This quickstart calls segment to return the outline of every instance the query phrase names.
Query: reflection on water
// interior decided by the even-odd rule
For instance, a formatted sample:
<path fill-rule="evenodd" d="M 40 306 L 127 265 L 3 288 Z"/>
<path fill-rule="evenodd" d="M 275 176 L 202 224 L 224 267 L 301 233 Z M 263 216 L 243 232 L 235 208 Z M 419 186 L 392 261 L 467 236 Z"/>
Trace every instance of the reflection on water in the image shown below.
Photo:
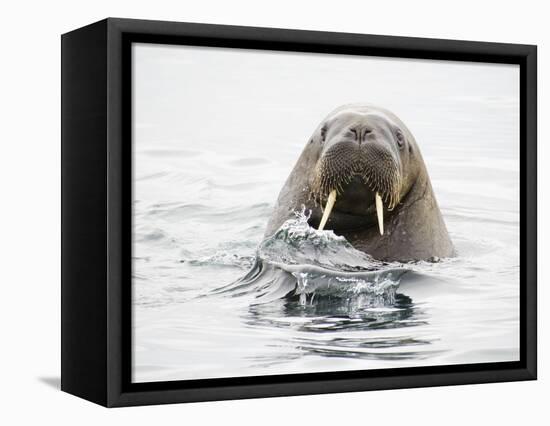
<path fill-rule="evenodd" d="M 462 64 L 261 53 L 235 55 L 219 49 L 212 55 L 209 49 L 170 49 L 156 46 L 136 50 L 134 149 L 133 356 L 135 382 L 403 367 L 518 360 L 519 354 L 519 200 L 517 70 L 500 66 Z M 354 249 L 345 239 L 307 227 L 302 211 L 270 238 L 263 240 L 264 229 L 279 191 L 319 119 L 336 106 L 351 101 L 366 101 L 390 108 L 408 124 L 417 139 L 427 165 L 438 201 L 459 256 L 438 262 L 384 263 Z"/>
<path fill-rule="evenodd" d="M 377 330 L 412 327 L 424 324 L 426 318 L 421 309 L 415 307 L 410 297 L 398 293 L 390 306 L 381 306 L 369 299 L 368 295 L 342 299 L 338 297 L 320 296 L 305 302 L 296 296 L 276 300 L 271 303 L 252 305 L 243 320 L 250 327 L 278 328 L 295 332 L 304 336 L 293 339 L 293 343 L 303 355 L 318 355 L 326 357 L 339 357 L 359 359 L 371 359 L 390 360 L 423 358 L 429 354 L 425 351 L 402 351 L 400 348 L 431 344 L 430 339 L 418 339 L 408 336 L 401 336 L 386 338 L 372 338 L 367 336 L 370 330 Z M 260 359 L 265 363 L 275 361 L 264 355 Z M 344 337 L 344 333 L 350 332 L 355 337 Z M 377 352 L 372 350 L 384 349 L 384 352 Z M 396 348 L 395 352 L 387 351 Z"/>
<path fill-rule="evenodd" d="M 369 308 L 372 304 L 365 295 L 351 299 L 344 299 L 321 296 L 312 301 L 305 303 L 297 297 L 279 300 L 266 304 L 252 305 L 249 310 L 250 317 L 245 320 L 249 326 L 265 326 L 287 328 L 291 328 L 301 331 L 325 332 L 390 328 L 412 326 L 425 323 L 421 318 L 421 311 L 416 311 L 411 299 L 405 295 L 397 294 L 394 303 L 386 307 L 378 307 Z M 301 319 L 295 323 L 289 322 L 288 318 Z M 335 339 L 343 342 L 342 346 L 355 346 L 345 344 L 344 339 Z"/>

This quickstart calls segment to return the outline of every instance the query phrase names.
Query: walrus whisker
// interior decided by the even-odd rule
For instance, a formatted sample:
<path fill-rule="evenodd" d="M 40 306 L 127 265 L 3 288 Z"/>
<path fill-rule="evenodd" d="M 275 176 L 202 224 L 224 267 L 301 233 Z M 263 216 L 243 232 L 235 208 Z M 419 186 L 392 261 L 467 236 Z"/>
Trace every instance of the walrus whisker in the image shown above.
<path fill-rule="evenodd" d="M 361 157 L 349 163 L 347 167 L 341 167 L 342 161 L 338 159 L 343 150 L 330 152 L 318 162 L 312 185 L 312 191 L 315 200 L 320 205 L 322 216 L 319 229 L 324 229 L 332 211 L 326 211 L 329 205 L 332 210 L 336 198 L 345 194 L 346 186 L 350 184 L 355 177 L 360 177 L 368 188 L 374 195 L 375 206 L 380 234 L 384 233 L 383 212 L 384 204 L 389 212 L 394 209 L 398 202 L 401 185 L 401 175 L 395 164 L 386 157 L 376 160 L 371 157 Z"/>

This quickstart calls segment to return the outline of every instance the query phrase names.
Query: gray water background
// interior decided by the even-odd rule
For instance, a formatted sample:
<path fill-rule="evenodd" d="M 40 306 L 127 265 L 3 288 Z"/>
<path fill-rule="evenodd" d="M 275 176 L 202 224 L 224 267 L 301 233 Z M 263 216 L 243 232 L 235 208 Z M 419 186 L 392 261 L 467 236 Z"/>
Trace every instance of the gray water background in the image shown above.
<path fill-rule="evenodd" d="M 371 58 L 347 56 L 137 44 L 133 46 L 134 245 L 133 252 L 133 378 L 135 382 L 506 361 L 519 360 L 519 68 L 507 65 Z M 413 132 L 422 151 L 442 213 L 459 256 L 434 263 L 382 265 L 357 252 L 331 233 L 311 230 L 298 215 L 274 239 L 262 242 L 264 229 L 279 191 L 315 127 L 334 107 L 351 102 L 370 102 L 395 112 Z"/>

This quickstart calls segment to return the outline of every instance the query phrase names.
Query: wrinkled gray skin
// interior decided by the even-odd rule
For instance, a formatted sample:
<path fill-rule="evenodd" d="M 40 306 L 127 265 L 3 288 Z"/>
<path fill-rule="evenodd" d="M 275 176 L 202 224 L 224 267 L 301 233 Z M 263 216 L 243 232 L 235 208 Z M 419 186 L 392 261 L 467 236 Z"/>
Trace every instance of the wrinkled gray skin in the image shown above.
<path fill-rule="evenodd" d="M 438 206 L 422 156 L 413 136 L 404 124 L 392 112 L 372 106 L 360 104 L 342 106 L 331 113 L 317 128 L 303 151 L 280 193 L 264 235 L 270 236 L 288 219 L 294 216 L 294 211 L 301 211 L 303 205 L 312 212 L 308 223 L 317 229 L 322 215 L 321 203 L 324 208 L 328 191 L 322 192 L 317 203 L 312 193 L 319 194 L 315 181 L 319 173 L 319 165 L 325 154 L 337 144 L 351 146 L 372 157 L 382 153 L 400 175 L 399 185 L 393 185 L 393 192 L 397 197 L 394 208 L 389 212 L 389 199 L 384 202 L 384 235 L 379 234 L 375 205 L 375 190 L 381 190 L 368 185 L 362 177 L 355 175 L 339 191 L 334 208 L 325 228 L 345 237 L 355 248 L 367 253 L 380 260 L 400 261 L 424 260 L 436 257 L 440 258 L 454 256 L 454 249 Z M 372 163 L 365 164 L 365 168 L 384 163 L 375 159 Z"/>

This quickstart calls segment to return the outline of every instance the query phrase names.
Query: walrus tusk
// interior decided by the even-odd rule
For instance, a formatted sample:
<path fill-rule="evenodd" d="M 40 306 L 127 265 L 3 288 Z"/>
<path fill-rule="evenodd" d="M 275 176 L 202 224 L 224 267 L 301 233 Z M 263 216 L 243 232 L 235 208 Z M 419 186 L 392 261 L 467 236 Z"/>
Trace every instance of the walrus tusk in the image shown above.
<path fill-rule="evenodd" d="M 376 204 L 376 208 L 378 221 L 379 229 L 380 234 L 383 235 L 384 233 L 383 212 L 383 204 L 382 199 L 378 192 L 376 192 L 375 200 Z"/>
<path fill-rule="evenodd" d="M 336 200 L 336 190 L 332 190 L 329 195 L 327 201 L 321 221 L 318 229 L 319 231 L 323 230 L 324 226 L 325 226 Z"/>

